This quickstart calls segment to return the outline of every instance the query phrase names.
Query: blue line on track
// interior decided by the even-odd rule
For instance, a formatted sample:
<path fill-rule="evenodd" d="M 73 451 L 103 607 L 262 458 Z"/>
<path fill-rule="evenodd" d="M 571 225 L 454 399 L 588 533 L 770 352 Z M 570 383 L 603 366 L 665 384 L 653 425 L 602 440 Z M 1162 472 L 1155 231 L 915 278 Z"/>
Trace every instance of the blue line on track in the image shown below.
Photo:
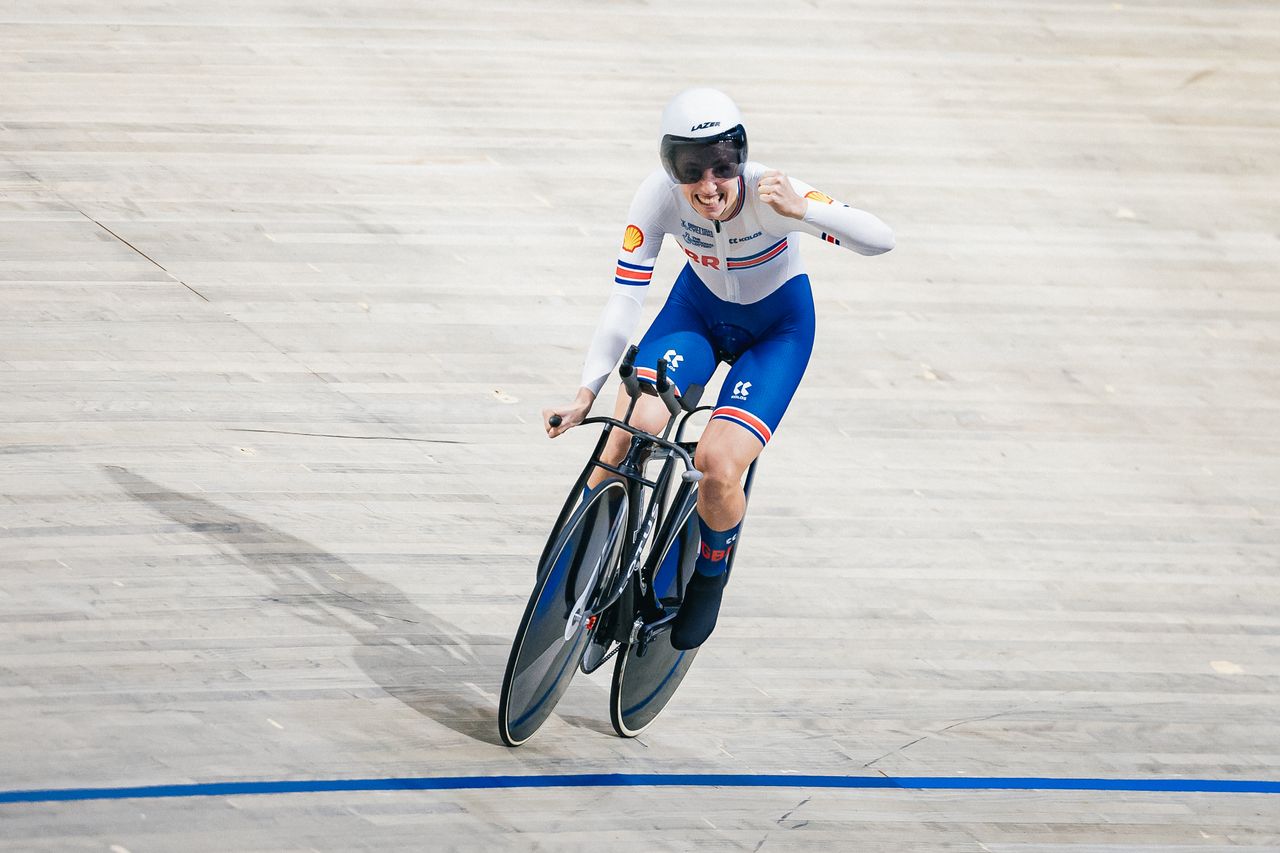
<path fill-rule="evenodd" d="M 1280 781 L 1250 780 L 1231 781 L 1198 779 L 1107 779 L 1015 777 L 904 777 L 756 774 L 571 774 L 563 775 L 424 777 L 366 779 L 255 781 L 125 787 L 78 788 L 0 792 L 0 804 L 90 800 L 145 799 L 350 791 L 385 791 L 638 786 L 917 789 L 1118 791 L 1153 792 L 1280 794 Z"/>

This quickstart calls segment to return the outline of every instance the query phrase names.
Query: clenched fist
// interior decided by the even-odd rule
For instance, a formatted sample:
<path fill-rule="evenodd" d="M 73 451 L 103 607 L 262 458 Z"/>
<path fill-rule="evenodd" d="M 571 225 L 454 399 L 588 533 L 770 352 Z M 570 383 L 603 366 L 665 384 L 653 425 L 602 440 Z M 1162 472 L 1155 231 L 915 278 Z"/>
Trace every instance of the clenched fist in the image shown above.
<path fill-rule="evenodd" d="M 779 213 L 792 219 L 802 219 L 807 209 L 807 202 L 797 193 L 785 174 L 779 171 L 774 170 L 766 173 L 758 183 L 759 198 Z"/>

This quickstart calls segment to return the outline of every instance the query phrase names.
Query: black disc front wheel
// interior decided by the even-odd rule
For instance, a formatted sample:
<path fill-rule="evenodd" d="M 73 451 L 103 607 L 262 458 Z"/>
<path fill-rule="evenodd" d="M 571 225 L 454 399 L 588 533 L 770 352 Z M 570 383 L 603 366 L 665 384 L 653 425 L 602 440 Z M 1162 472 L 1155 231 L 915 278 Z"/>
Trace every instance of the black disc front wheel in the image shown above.
<path fill-rule="evenodd" d="M 499 712 L 499 732 L 506 745 L 517 746 L 526 741 L 543 724 L 567 689 L 589 636 L 591 617 L 602 589 L 601 580 L 613 577 L 619 557 L 627 515 L 627 489 L 621 480 L 611 480 L 598 486 L 586 501 L 576 509 L 558 533 L 541 566 L 512 647 L 502 685 Z"/>

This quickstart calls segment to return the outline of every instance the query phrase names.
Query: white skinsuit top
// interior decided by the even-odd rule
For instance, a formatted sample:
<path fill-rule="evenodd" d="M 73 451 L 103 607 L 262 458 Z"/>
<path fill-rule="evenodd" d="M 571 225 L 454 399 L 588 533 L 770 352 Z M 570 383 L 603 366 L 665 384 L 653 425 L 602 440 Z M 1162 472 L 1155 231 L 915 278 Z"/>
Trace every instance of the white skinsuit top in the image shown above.
<path fill-rule="evenodd" d="M 722 221 L 711 221 L 694 212 L 677 184 L 661 168 L 649 175 L 639 188 L 631 204 L 615 274 L 615 286 L 598 325 L 584 364 L 581 384 L 597 395 L 623 352 L 638 321 L 664 235 L 672 234 L 698 278 L 720 300 L 747 305 L 759 301 L 796 276 L 805 273 L 796 238 L 801 231 L 865 255 L 877 255 L 894 247 L 893 231 L 874 215 L 840 203 L 791 177 L 791 184 L 808 203 L 803 221 L 786 217 L 759 199 L 757 185 L 769 169 L 760 163 L 747 162 L 738 186 L 738 200 Z"/>

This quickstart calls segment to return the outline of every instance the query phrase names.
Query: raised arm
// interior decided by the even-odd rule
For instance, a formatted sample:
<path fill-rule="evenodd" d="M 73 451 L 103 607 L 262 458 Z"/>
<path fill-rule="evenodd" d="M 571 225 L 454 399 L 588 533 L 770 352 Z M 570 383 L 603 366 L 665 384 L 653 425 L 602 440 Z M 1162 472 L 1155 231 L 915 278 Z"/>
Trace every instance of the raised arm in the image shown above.
<path fill-rule="evenodd" d="M 768 171 L 760 180 L 758 187 L 760 199 L 768 205 L 769 213 L 776 218 L 775 226 L 781 230 L 800 230 L 863 255 L 875 255 L 887 252 L 895 247 L 895 238 L 889 226 L 872 214 L 840 202 L 802 182 L 777 171 Z"/>

